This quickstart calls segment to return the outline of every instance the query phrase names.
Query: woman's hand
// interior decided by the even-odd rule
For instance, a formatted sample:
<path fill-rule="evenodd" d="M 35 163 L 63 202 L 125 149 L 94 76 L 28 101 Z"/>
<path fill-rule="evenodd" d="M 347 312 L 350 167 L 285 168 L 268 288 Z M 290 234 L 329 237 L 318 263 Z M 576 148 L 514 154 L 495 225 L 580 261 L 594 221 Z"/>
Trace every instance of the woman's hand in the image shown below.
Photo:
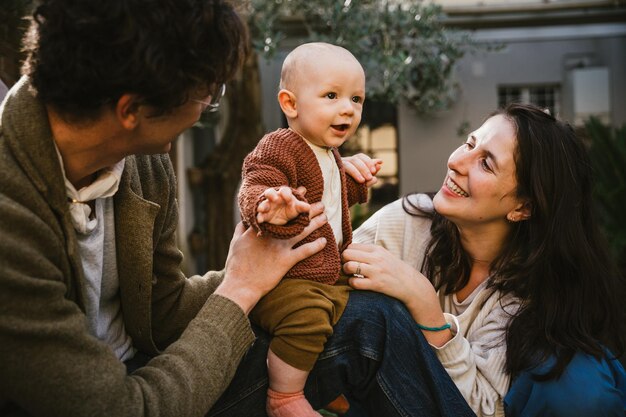
<path fill-rule="evenodd" d="M 378 245 L 353 243 L 343 252 L 342 257 L 344 262 L 343 269 L 346 274 L 360 274 L 363 278 L 357 276 L 350 279 L 350 285 L 356 289 L 377 291 L 398 299 L 408 305 L 422 290 L 424 283 L 420 282 L 422 278 L 430 285 L 422 274 L 384 248 Z"/>
<path fill-rule="evenodd" d="M 349 279 L 351 286 L 356 289 L 376 291 L 398 299 L 404 303 L 416 322 L 424 326 L 433 327 L 440 327 L 446 323 L 436 292 L 433 286 L 425 276 L 381 246 L 369 244 L 355 244 L 350 245 L 342 254 L 343 263 L 343 269 L 346 274 L 359 274 Z M 449 329 L 435 332 L 429 331 L 424 331 L 424 335 L 432 345 L 441 346 L 453 337 Z"/>
<path fill-rule="evenodd" d="M 324 208 L 322 203 L 315 203 L 310 206 L 310 223 L 300 234 L 290 239 L 278 239 L 267 236 L 259 237 L 252 228 L 245 229 L 242 223 L 238 224 L 231 242 L 226 263 L 225 274 L 223 281 L 214 293 L 227 297 L 239 305 L 246 314 L 253 308 L 261 297 L 274 288 L 286 273 L 298 262 L 322 250 L 326 243 L 326 238 L 321 238 L 294 248 L 295 245 L 328 221 L 323 213 Z"/>
<path fill-rule="evenodd" d="M 383 161 L 377 158 L 370 158 L 367 154 L 360 153 L 353 156 L 343 157 L 342 160 L 346 174 L 352 177 L 357 183 L 365 183 L 366 186 L 369 187 L 377 183 L 377 179 L 375 176 L 380 169 Z"/>

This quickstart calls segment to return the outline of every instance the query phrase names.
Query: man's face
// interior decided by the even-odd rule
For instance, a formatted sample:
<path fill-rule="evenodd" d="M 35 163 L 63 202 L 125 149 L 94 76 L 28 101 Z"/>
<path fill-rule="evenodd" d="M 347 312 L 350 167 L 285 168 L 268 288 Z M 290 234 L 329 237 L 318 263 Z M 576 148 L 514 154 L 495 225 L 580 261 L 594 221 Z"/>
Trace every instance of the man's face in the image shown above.
<path fill-rule="evenodd" d="M 182 105 L 165 114 L 156 116 L 147 108 L 140 112 L 138 117 L 141 117 L 140 127 L 134 140 L 130 145 L 132 148 L 130 154 L 153 154 L 170 152 L 171 147 L 171 143 L 183 132 L 194 125 L 199 119 L 206 105 L 192 98 Z"/>

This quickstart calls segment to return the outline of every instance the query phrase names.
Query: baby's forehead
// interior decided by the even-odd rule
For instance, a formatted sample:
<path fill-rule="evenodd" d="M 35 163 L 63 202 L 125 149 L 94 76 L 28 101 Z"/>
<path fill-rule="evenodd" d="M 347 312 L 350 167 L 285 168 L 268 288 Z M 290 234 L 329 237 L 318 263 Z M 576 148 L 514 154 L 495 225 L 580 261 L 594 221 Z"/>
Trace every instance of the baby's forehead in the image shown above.
<path fill-rule="evenodd" d="M 333 45 L 320 43 L 322 44 L 308 44 L 302 45 L 297 48 L 288 55 L 284 62 L 281 77 L 284 87 L 286 87 L 306 77 L 312 72 L 328 69 L 328 76 L 333 75 L 331 69 L 339 65 L 352 71 L 364 73 L 362 66 L 354 56 L 346 49 Z"/>
<path fill-rule="evenodd" d="M 286 63 L 297 67 L 302 66 L 316 66 L 323 65 L 330 62 L 339 62 L 352 63 L 360 65 L 354 56 L 347 50 L 341 47 L 333 45 L 320 43 L 302 45 L 295 49 L 287 58 Z"/>

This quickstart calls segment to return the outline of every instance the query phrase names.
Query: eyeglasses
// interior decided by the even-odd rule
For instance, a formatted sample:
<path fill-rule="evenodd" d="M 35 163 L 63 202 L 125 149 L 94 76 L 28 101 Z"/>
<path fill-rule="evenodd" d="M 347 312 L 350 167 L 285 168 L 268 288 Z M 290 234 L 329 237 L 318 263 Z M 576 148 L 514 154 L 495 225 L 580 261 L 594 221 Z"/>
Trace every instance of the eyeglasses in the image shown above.
<path fill-rule="evenodd" d="M 210 99 L 209 101 L 200 100 L 196 99 L 192 99 L 192 101 L 205 105 L 206 107 L 204 111 L 207 112 L 214 112 L 218 111 L 221 100 L 225 94 L 226 86 L 223 82 L 222 84 L 218 85 L 216 92 L 209 95 Z"/>

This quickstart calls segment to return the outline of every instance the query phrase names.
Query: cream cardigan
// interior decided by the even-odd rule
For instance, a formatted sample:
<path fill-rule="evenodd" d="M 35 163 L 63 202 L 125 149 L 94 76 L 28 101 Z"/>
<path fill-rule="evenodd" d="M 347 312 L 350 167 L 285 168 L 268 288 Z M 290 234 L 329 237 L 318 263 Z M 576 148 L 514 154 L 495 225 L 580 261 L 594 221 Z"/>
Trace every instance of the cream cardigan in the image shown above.
<path fill-rule="evenodd" d="M 451 314 L 457 298 L 453 295 L 444 295 L 440 292 L 440 300 L 446 319 L 452 326 L 454 337 L 441 348 L 433 347 L 443 365 L 470 406 L 478 416 L 504 416 L 503 399 L 509 389 L 510 379 L 504 370 L 506 348 L 504 340 L 505 327 L 520 303 L 514 298 L 507 295 L 501 299 L 499 293 L 481 286 L 460 306 L 456 302 L 456 310 L 465 310 L 458 315 Z M 398 200 L 379 210 L 354 232 L 353 241 L 359 243 L 373 243 L 384 247 L 392 253 L 418 270 L 421 270 L 426 247 L 430 239 L 430 218 L 408 215 L 402 207 L 402 200 Z M 428 196 L 421 194 L 408 197 L 425 211 L 432 211 L 432 202 Z"/>

